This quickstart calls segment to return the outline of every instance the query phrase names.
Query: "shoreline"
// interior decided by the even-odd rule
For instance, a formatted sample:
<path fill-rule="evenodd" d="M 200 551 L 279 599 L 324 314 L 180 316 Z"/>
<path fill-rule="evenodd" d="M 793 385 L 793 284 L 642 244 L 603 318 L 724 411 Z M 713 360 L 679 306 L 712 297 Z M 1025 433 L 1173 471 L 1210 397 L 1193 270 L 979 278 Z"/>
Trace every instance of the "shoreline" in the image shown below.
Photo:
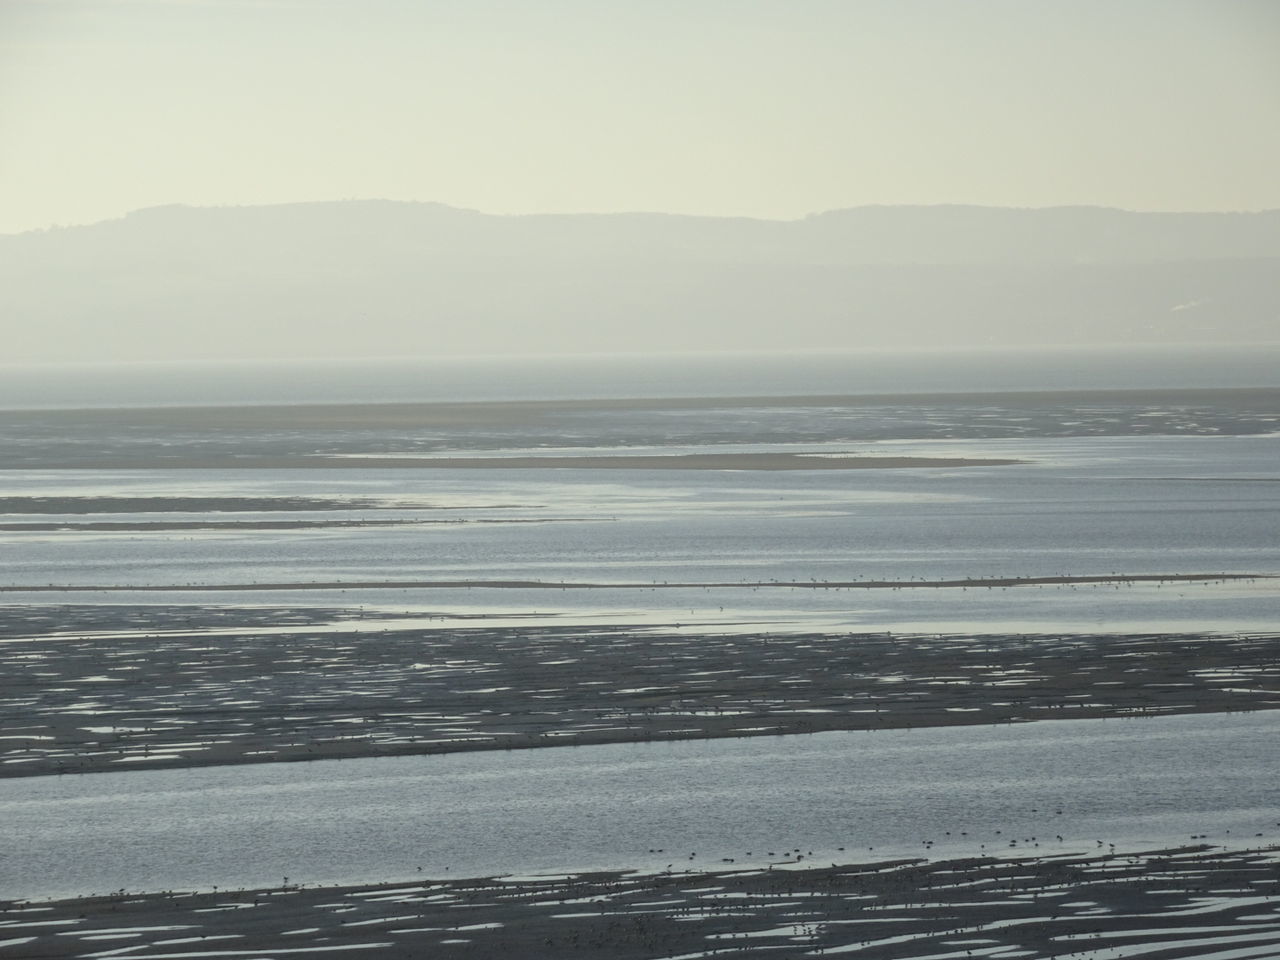
<path fill-rule="evenodd" d="M 0 415 L 17 419 L 52 417 L 69 421 L 130 416 L 145 422 L 162 423 L 175 419 L 224 421 L 228 417 L 238 417 L 243 422 L 302 424 L 339 420 L 345 424 L 464 423 L 533 419 L 537 414 L 603 410 L 736 409 L 758 407 L 849 407 L 957 403 L 988 404 L 1013 400 L 1049 404 L 1080 400 L 1169 404 L 1187 401 L 1272 400 L 1280 396 L 1280 386 L 1164 387 L 993 390 L 798 394 L 742 394 L 725 396 L 613 397 L 510 400 L 405 400 L 328 402 L 324 401 L 179 404 L 142 404 L 107 406 L 0 407 Z"/>
<path fill-rule="evenodd" d="M 144 755 L 130 755 L 127 767 L 95 766 L 0 770 L 0 780 L 53 776 L 89 776 L 106 773 L 121 773 L 286 763 L 306 763 L 329 760 L 394 759 L 469 753 L 485 753 L 678 741 L 794 737 L 825 733 L 862 733 L 970 726 L 1005 726 L 1079 719 L 1134 720 L 1194 714 L 1242 714 L 1280 710 L 1280 704 L 1245 708 L 1226 700 L 1213 703 L 1202 703 L 1175 710 L 1147 711 L 1139 707 L 1129 711 L 1070 711 L 1058 716 L 1020 717 L 944 713 L 947 708 L 916 718 L 885 714 L 877 725 L 802 724 L 793 729 L 778 729 L 749 732 L 730 730 L 693 730 L 651 735 L 641 734 L 624 738 L 587 734 L 536 738 L 522 742 L 460 740 L 435 744 L 428 748 L 389 748 L 346 751 L 340 743 L 327 750 L 324 745 L 312 746 L 305 754 L 269 755 L 263 750 L 251 750 L 252 755 L 222 756 L 185 763 L 163 755 L 150 760 Z"/>
<path fill-rule="evenodd" d="M 1154 960 L 1186 956 L 1188 948 L 1249 948 L 1249 957 L 1280 948 L 1278 847 L 1234 851 L 1199 845 L 1095 856 L 1074 854 L 941 860 L 905 859 L 810 866 L 787 861 L 769 869 L 641 874 L 619 871 L 543 876 L 410 881 L 327 887 L 291 886 L 237 891 L 128 893 L 60 900 L 0 902 L 0 956 L 62 958 L 101 955 L 105 937 L 131 957 L 263 956 L 313 952 L 381 959 L 413 955 L 457 955 L 551 960 L 569 955 L 615 960 L 716 956 L 740 958 L 850 954 L 872 958 L 966 955 L 966 948 L 981 946 L 978 956 L 1019 950 L 1043 957 L 1084 951 L 1084 956 L 1124 956 L 1128 950 Z"/>
<path fill-rule="evenodd" d="M 1255 572 L 1216 572 L 1212 573 L 1092 575 L 1070 576 L 968 578 L 951 580 L 856 580 L 760 581 L 616 582 L 521 580 L 494 580 L 310 581 L 226 584 L 164 584 L 142 585 L 120 584 L 70 584 L 0 585 L 0 593 L 97 592 L 207 592 L 395 589 L 495 589 L 598 590 L 759 589 L 763 588 L 824 590 L 828 589 L 867 590 L 1004 588 L 1030 586 L 1051 586 L 1270 580 L 1280 578 L 1280 574 Z M 526 521 L 468 521 L 473 523 L 549 522 L 536 520 Z"/>

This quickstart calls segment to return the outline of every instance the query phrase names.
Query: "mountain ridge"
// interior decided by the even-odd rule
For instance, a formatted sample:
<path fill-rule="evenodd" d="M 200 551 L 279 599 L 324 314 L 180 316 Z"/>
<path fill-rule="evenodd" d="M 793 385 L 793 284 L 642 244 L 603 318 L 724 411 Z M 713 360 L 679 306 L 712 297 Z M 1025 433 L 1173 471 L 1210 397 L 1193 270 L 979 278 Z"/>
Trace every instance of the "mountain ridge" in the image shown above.
<path fill-rule="evenodd" d="M 785 221 L 643 213 L 491 215 L 443 204 L 373 200 L 224 207 L 161 206 L 90 225 L 0 236 L 0 317 L 10 329 L 8 357 L 17 361 L 104 355 L 116 359 L 185 359 L 242 355 L 249 346 L 271 357 L 361 356 L 392 352 L 487 352 L 495 346 L 532 353 L 877 346 L 1205 341 L 1244 342 L 1273 339 L 1280 322 L 1280 210 L 1251 213 L 1137 213 L 1098 207 L 1010 208 L 963 205 L 856 207 Z"/>
<path fill-rule="evenodd" d="M 1 234 L 0 240 L 66 234 L 81 231 L 178 222 L 176 218 L 213 220 L 236 216 L 263 221 L 290 215 L 309 219 L 319 215 L 393 213 L 401 217 L 414 216 L 425 226 L 424 216 L 447 218 L 455 224 L 468 221 L 497 227 L 564 223 L 686 226 L 701 225 L 775 230 L 779 236 L 809 227 L 839 225 L 862 229 L 879 228 L 894 221 L 936 229 L 940 218 L 946 216 L 970 225 L 996 226 L 1037 221 L 1061 230 L 1065 225 L 1113 228 L 1139 223 L 1164 228 L 1246 227 L 1250 238 L 1267 244 L 1262 255 L 1280 256 L 1280 208 L 1251 211 L 1135 211 L 1097 205 L 1064 205 L 1044 207 L 1012 207 L 956 203 L 921 205 L 872 204 L 821 211 L 790 219 L 777 219 L 643 211 L 494 214 L 433 201 L 404 201 L 372 199 L 205 206 L 177 203 L 141 208 L 117 217 L 89 223 Z"/>

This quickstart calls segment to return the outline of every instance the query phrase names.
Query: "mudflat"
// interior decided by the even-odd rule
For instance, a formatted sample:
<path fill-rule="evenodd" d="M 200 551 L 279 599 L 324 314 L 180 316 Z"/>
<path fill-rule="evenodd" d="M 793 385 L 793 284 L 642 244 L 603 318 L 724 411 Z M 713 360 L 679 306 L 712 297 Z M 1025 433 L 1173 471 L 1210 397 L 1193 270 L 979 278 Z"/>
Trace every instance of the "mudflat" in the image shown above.
<path fill-rule="evenodd" d="M 485 613 L 435 618 L 274 607 L 270 591 L 422 588 L 416 603 L 459 587 L 493 599 L 503 590 L 698 589 L 805 591 L 927 591 L 932 599 L 1028 586 L 1250 580 L 1257 562 L 1193 562 L 1134 565 L 1135 575 L 1107 574 L 1097 562 L 1062 566 L 1081 575 L 946 580 L 947 568 L 887 569 L 880 580 L 804 581 L 793 567 L 759 568 L 728 584 L 691 572 L 687 582 L 608 583 L 608 567 L 579 567 L 578 582 L 520 579 L 537 567 L 495 567 L 493 579 L 476 579 L 467 567 L 236 567 L 133 587 L 109 561 L 74 576 L 53 568 L 41 586 L 9 586 L 0 618 L 0 716 L 12 719 L 0 744 L 2 777 L 673 739 L 1280 709 L 1277 633 L 1188 633 L 902 634 L 743 629 L 707 634 L 644 623 L 571 626 L 527 615 L 518 629 L 487 622 Z M 764 871 L 706 862 L 700 872 L 460 879 L 341 888 L 222 891 L 133 893 L 52 903 L 0 903 L 0 957 L 288 956 L 657 957 L 1063 955 L 1174 960 L 1192 953 L 1280 953 L 1276 849 L 1190 849 L 1082 856 L 1044 845 L 1039 857 L 875 863 L 876 852 L 850 848 L 847 863 L 813 864 L 797 850 Z M 429 495 L 406 484 L 387 500 L 323 489 L 318 473 L 299 469 L 295 486 L 270 487 L 256 466 L 367 470 L 421 469 L 413 483 L 449 485 L 435 470 L 726 471 L 725 478 L 663 475 L 648 484 L 737 483 L 728 471 L 928 470 L 894 475 L 899 483 L 1015 477 L 1037 470 L 954 470 L 1027 462 L 1006 458 L 862 456 L 882 440 L 1250 435 L 1274 431 L 1278 390 L 934 396 L 750 398 L 485 404 L 412 404 L 9 412 L 0 417 L 0 465 L 17 469 L 155 470 L 164 485 L 95 474 L 97 485 L 29 484 L 11 472 L 15 493 L 0 504 L 11 532 L 63 531 L 69 552 L 83 540 L 160 543 L 154 532 L 317 530 L 336 541 L 344 527 L 401 526 L 393 514 L 334 516 L 333 511 L 461 510 L 461 499 L 499 499 L 467 523 L 502 522 L 482 512 L 519 506 L 507 489 L 479 498 L 478 478 L 452 473 L 456 502 L 406 502 Z M 1252 469 L 1208 466 L 1244 496 L 1277 479 L 1264 458 Z M 1218 480 L 1176 460 L 1165 477 L 1131 477 L 1134 504 L 1147 495 L 1143 482 L 1179 480 L 1182 491 Z M 104 593 L 100 604 L 66 604 L 59 578 Z M 244 605 L 198 606 L 191 592 L 236 590 Z M 232 482 L 163 473 L 190 467 L 236 468 Z M 889 483 L 890 477 L 828 475 L 827 484 Z M 580 507 L 572 501 L 538 523 L 574 519 Z M 517 477 L 488 473 L 482 482 L 505 485 Z"/>
<path fill-rule="evenodd" d="M 484 626 L 484 619 L 440 618 L 437 626 L 406 625 L 389 616 L 363 622 L 352 610 L 330 620 L 289 609 L 236 612 L 202 607 L 103 606 L 0 608 L 0 674 L 6 677 L 0 708 L 12 718 L 0 743 L 0 776 L 12 776 L 646 741 L 1248 710 L 1280 709 L 1279 634 L 945 635 L 756 632 L 694 635 L 648 626 Z M 92 720 L 82 711 L 85 701 L 96 705 Z"/>
<path fill-rule="evenodd" d="M 847 955 L 885 960 L 922 957 L 1023 956 L 1143 957 L 1152 960 L 1205 956 L 1261 958 L 1280 952 L 1280 850 L 1226 852 L 1191 846 L 1152 852 L 1098 856 L 1062 855 L 941 861 L 907 860 L 809 866 L 795 859 L 767 870 L 645 873 L 611 872 L 548 877 L 498 877 L 360 886 L 300 888 L 284 879 L 276 889 L 110 895 L 51 902 L 0 904 L 0 957 L 55 958 L 104 956 L 104 949 L 133 958 L 323 956 L 382 958 L 441 956 L 558 960 L 562 958 L 749 958 Z"/>

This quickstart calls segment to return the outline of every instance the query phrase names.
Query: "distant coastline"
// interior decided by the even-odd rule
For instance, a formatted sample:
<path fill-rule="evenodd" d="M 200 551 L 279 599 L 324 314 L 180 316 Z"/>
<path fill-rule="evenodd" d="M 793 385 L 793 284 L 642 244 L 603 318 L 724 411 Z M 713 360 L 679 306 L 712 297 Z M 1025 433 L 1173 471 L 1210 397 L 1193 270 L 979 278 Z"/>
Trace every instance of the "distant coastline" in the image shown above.
<path fill-rule="evenodd" d="M 422 357 L 339 360 L 0 364 L 0 410 L 194 406 L 511 402 L 515 403 L 595 400 L 718 399 L 928 395 L 1152 390 L 1159 391 L 1280 387 L 1280 342 L 1250 345 L 1195 344 L 1042 348 L 992 347 L 963 350 L 889 350 L 527 356 Z"/>

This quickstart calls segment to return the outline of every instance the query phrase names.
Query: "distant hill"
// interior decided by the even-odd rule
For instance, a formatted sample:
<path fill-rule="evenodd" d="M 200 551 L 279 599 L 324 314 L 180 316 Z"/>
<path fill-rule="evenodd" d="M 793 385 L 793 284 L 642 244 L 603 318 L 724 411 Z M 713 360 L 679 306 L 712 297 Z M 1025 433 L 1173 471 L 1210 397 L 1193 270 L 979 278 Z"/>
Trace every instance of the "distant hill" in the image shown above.
<path fill-rule="evenodd" d="M 0 236 L 0 309 L 7 360 L 379 356 L 420 354 L 882 347 L 1010 344 L 1275 341 L 1280 338 L 1280 213 L 1139 213 L 1092 207 L 1013 209 L 966 206 L 862 207 L 787 221 L 644 214 L 495 216 L 428 203 L 348 201 L 249 207 L 158 207 L 97 224 Z"/>

